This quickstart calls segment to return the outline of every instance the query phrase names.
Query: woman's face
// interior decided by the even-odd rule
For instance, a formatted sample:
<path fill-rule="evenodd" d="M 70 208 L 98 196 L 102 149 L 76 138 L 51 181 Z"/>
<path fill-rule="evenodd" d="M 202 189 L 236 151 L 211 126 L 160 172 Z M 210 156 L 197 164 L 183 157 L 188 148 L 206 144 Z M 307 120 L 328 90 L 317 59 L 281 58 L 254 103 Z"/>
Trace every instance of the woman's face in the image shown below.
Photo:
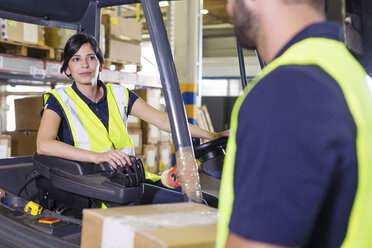
<path fill-rule="evenodd" d="M 95 85 L 97 81 L 98 74 L 101 70 L 100 64 L 94 51 L 89 43 L 84 43 L 80 48 L 72 57 L 68 63 L 68 66 L 66 70 L 66 73 L 71 75 L 74 80 L 77 84 L 90 84 Z"/>

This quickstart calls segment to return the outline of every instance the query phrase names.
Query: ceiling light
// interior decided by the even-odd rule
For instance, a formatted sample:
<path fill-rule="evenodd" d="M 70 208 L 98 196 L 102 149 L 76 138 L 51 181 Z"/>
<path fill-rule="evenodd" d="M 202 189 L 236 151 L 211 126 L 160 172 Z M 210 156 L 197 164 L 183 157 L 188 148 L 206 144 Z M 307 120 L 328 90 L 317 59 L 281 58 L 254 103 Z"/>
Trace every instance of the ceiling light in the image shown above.
<path fill-rule="evenodd" d="M 205 15 L 209 13 L 210 12 L 206 9 L 202 9 L 201 12 L 201 14 Z"/>

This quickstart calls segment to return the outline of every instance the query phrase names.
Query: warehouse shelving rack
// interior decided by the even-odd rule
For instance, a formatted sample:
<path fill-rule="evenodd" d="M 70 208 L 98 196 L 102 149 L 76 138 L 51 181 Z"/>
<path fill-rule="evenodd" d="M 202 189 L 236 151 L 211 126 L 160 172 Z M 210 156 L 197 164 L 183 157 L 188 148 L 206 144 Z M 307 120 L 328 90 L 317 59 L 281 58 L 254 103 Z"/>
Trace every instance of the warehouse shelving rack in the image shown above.
<path fill-rule="evenodd" d="M 71 80 L 59 72 L 61 66 L 61 62 L 34 58 L 22 57 L 5 54 L 0 54 L 0 84 L 25 85 L 33 85 L 37 86 L 42 85 L 71 84 Z M 101 79 L 106 82 L 130 84 L 146 87 L 161 87 L 160 79 L 154 76 L 142 74 L 141 72 L 136 72 L 132 73 L 119 71 L 115 70 L 103 69 L 100 76 Z"/>

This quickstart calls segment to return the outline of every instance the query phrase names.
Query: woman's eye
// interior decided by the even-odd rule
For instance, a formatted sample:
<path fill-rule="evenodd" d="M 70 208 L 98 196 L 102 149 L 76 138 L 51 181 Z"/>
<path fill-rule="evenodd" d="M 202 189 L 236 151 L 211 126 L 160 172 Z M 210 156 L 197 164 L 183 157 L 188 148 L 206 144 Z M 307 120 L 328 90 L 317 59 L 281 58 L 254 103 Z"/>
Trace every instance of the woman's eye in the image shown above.
<path fill-rule="evenodd" d="M 94 56 L 90 56 L 89 59 L 91 60 L 95 60 L 97 58 Z"/>
<path fill-rule="evenodd" d="M 74 62 L 79 61 L 79 58 L 74 58 L 72 59 Z"/>

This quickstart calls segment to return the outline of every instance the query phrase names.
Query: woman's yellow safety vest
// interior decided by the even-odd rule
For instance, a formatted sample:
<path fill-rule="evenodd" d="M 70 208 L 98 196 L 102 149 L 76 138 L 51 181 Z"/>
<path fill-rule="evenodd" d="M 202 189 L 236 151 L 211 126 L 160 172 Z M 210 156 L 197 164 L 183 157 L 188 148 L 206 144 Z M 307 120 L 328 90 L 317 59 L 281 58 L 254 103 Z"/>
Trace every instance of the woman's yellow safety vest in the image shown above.
<path fill-rule="evenodd" d="M 134 155 L 134 146 L 132 140 L 127 131 L 127 111 L 129 96 L 128 89 L 122 86 L 113 84 L 105 84 L 107 94 L 108 112 L 109 116 L 108 121 L 108 131 L 101 121 L 71 87 L 72 86 L 49 91 L 48 93 L 44 94 L 44 106 L 51 94 L 57 99 L 62 108 L 71 132 L 74 142 L 74 146 L 83 149 L 97 152 L 101 152 L 115 149 L 119 149 L 130 155 Z"/>
<path fill-rule="evenodd" d="M 366 73 L 362 67 L 349 52 L 343 43 L 338 41 L 322 38 L 308 38 L 291 46 L 285 53 L 270 63 L 262 71 L 250 84 L 241 97 L 239 97 L 234 106 L 231 118 L 230 130 L 231 134 L 228 142 L 221 184 L 219 207 L 219 214 L 217 236 L 217 241 L 218 247 L 224 247 L 229 233 L 228 225 L 230 220 L 234 198 L 233 180 L 236 148 L 236 133 L 238 125 L 238 115 L 242 104 L 246 96 L 259 81 L 268 74 L 280 66 L 291 65 L 317 65 L 334 78 L 341 88 L 357 128 L 356 144 L 358 163 L 358 185 L 349 221 L 346 235 L 342 245 L 343 248 L 367 248 L 372 247 L 372 237 L 371 233 L 372 227 L 372 85 L 368 84 Z"/>

